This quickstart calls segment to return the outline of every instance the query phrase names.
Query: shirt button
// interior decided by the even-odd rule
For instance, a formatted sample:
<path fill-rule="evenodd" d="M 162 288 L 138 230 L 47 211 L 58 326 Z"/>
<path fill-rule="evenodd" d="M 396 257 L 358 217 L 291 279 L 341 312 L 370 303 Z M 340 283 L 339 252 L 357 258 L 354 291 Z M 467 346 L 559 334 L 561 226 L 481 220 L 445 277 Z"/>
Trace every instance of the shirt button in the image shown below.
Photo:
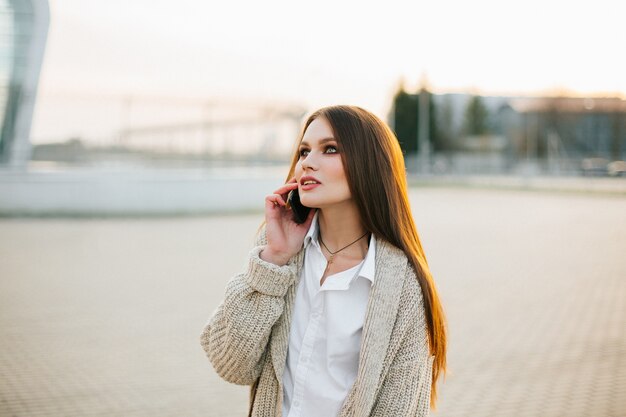
<path fill-rule="evenodd" d="M 299 401 L 294 401 L 294 406 L 297 407 L 299 406 Z"/>

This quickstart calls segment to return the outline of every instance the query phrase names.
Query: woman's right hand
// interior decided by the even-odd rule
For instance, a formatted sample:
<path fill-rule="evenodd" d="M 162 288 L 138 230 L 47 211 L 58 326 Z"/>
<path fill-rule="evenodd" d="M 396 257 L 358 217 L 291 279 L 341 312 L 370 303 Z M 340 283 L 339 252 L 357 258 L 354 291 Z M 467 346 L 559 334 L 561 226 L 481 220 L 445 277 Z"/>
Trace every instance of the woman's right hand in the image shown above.
<path fill-rule="evenodd" d="M 297 188 L 298 184 L 295 177 L 284 185 L 265 197 L 265 208 L 266 230 L 267 245 L 260 255 L 263 260 L 280 265 L 285 265 L 289 259 L 297 253 L 302 247 L 305 235 L 308 231 L 313 219 L 316 209 L 311 209 L 304 223 L 300 224 L 296 223 L 293 219 L 293 213 L 291 209 L 286 207 L 286 202 L 289 192 Z"/>

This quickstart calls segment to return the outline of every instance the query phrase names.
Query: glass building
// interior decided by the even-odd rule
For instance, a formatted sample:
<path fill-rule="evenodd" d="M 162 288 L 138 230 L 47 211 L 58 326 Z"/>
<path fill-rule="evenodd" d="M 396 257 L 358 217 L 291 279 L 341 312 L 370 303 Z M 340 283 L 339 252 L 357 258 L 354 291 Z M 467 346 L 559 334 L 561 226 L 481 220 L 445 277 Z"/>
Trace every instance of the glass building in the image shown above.
<path fill-rule="evenodd" d="M 39 77 L 45 46 L 49 23 L 49 9 L 47 0 L 0 0 L 0 165 L 25 166 L 31 157 L 30 131 Z"/>

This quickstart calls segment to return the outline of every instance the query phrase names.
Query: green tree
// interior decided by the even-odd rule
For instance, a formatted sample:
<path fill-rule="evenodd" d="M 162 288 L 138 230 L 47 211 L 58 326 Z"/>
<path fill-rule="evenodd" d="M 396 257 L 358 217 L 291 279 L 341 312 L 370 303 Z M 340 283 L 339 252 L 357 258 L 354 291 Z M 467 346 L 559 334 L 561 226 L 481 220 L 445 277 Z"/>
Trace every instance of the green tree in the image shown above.
<path fill-rule="evenodd" d="M 413 153 L 417 151 L 417 101 L 414 95 L 407 94 L 402 84 L 394 96 L 393 103 L 393 107 L 394 131 L 398 139 L 404 154 Z"/>
<path fill-rule="evenodd" d="M 393 124 L 394 132 L 397 136 L 404 154 L 416 153 L 419 149 L 417 138 L 420 120 L 418 116 L 419 94 L 408 94 L 401 84 L 393 99 Z M 437 151 L 441 150 L 445 147 L 438 129 L 437 107 L 433 98 L 433 94 L 427 91 L 429 98 L 429 136 L 433 150 Z"/>
<path fill-rule="evenodd" d="M 484 104 L 483 99 L 479 96 L 472 96 L 466 108 L 464 116 L 464 133 L 467 135 L 481 135 L 489 133 L 488 122 L 488 116 L 489 118 L 488 110 Z"/>

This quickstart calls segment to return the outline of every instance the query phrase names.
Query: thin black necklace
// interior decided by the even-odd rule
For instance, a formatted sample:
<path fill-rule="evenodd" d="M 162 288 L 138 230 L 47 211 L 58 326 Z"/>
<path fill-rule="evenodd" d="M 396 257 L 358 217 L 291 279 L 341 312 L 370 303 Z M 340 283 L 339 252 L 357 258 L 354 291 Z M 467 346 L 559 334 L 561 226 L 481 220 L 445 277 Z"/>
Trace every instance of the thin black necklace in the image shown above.
<path fill-rule="evenodd" d="M 348 245 L 334 252 L 330 251 L 326 245 L 324 243 L 322 239 L 321 232 L 320 230 L 319 235 L 320 241 L 324 247 L 331 255 L 329 260 L 328 261 L 328 265 L 330 265 L 333 261 L 334 255 L 355 243 L 359 240 L 366 236 L 369 232 L 367 232 L 362 236 L 357 239 Z"/>

